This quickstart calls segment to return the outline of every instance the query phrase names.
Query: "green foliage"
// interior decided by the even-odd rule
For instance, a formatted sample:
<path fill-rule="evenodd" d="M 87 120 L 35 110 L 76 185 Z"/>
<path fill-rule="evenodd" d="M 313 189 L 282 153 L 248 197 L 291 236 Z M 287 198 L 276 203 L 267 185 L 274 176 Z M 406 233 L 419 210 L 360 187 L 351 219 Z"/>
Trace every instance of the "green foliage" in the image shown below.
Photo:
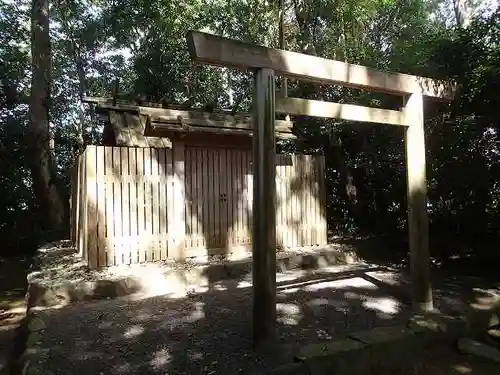
<path fill-rule="evenodd" d="M 478 18 L 463 30 L 449 26 L 454 14 L 444 12 L 441 2 L 426 0 L 338 0 L 285 0 L 285 24 L 286 48 L 377 68 L 454 80 L 460 85 L 457 99 L 452 105 L 427 103 L 426 115 L 430 217 L 434 230 L 484 236 L 500 231 L 500 170 L 499 166 L 500 82 L 500 12 Z M 190 102 L 196 107 L 211 102 L 220 107 L 232 107 L 237 104 L 240 111 L 251 109 L 251 76 L 245 73 L 193 64 L 188 57 L 185 39 L 186 31 L 195 29 L 268 46 L 278 46 L 278 2 L 201 0 L 131 0 L 113 1 L 91 0 L 66 0 L 53 3 L 51 8 L 53 68 L 53 92 L 51 104 L 52 128 L 55 137 L 59 179 L 68 187 L 70 170 L 80 139 L 89 144 L 99 142 L 101 131 L 90 107 L 79 104 L 80 95 L 111 96 L 115 80 L 119 80 L 120 96 L 128 98 L 142 97 L 151 101 Z M 402 129 L 300 117 L 295 130 L 299 141 L 279 144 L 283 152 L 323 152 L 327 158 L 328 209 L 330 226 L 336 233 L 357 232 L 391 233 L 403 229 L 406 221 L 406 194 Z M 30 222 L 37 222 L 29 215 L 34 203 L 26 161 L 29 155 L 25 145 L 30 68 L 29 43 L 29 1 L 17 1 L 0 4 L 0 62 L 2 91 L 0 97 L 0 167 L 0 239 Z M 289 80 L 289 95 L 396 109 L 402 105 L 401 98 L 326 85 L 309 85 Z"/>

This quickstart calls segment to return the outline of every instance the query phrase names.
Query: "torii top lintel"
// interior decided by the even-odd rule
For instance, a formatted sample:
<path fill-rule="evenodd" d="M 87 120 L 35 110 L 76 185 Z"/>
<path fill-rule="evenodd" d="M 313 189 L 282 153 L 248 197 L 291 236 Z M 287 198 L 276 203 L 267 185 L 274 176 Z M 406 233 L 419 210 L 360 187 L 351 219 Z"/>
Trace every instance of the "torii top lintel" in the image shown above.
<path fill-rule="evenodd" d="M 276 74 L 293 78 L 324 83 L 337 84 L 343 86 L 401 95 L 420 93 L 425 96 L 445 100 L 453 100 L 455 87 L 448 83 L 429 78 L 397 73 L 386 72 L 362 66 L 284 50 L 269 48 L 197 31 L 189 31 L 187 35 L 188 48 L 191 58 L 195 61 L 211 65 L 230 67 L 243 70 L 252 70 L 260 68 L 268 68 L 274 70 Z"/>

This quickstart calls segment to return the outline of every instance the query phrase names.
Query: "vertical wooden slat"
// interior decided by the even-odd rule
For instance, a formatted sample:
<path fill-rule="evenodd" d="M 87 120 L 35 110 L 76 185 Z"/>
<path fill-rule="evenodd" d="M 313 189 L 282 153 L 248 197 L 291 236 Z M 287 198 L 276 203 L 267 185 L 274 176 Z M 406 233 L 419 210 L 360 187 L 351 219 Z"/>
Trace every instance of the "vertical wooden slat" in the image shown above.
<path fill-rule="evenodd" d="M 123 241 L 121 241 L 123 245 L 123 260 L 124 264 L 131 264 L 131 242 L 130 217 L 130 188 L 129 157 L 128 153 L 129 149 L 128 147 L 120 147 L 120 161 L 122 176 L 125 177 L 121 181 L 122 220 L 122 233 Z"/>
<path fill-rule="evenodd" d="M 115 264 L 115 242 L 114 220 L 115 222 L 114 213 L 114 179 L 115 181 L 112 147 L 106 146 L 104 148 L 104 174 L 105 172 L 104 181 L 105 188 L 106 216 L 106 241 L 108 245 L 106 256 L 106 264 L 110 266 Z"/>
<path fill-rule="evenodd" d="M 160 234 L 159 230 L 160 226 L 160 218 L 159 195 L 159 181 L 160 177 L 159 172 L 159 158 L 158 149 L 153 148 L 151 152 L 152 152 L 152 174 L 154 178 L 153 180 L 152 189 L 153 217 L 153 230 L 154 250 L 153 257 L 155 261 L 160 260 L 161 250 L 159 239 Z"/>
<path fill-rule="evenodd" d="M 227 242 L 229 227 L 227 215 L 227 181 L 228 175 L 226 172 L 226 151 L 223 147 L 219 151 L 219 198 L 220 205 L 219 218 L 220 216 L 219 225 L 219 242 L 221 247 L 227 248 L 228 243 Z"/>
<path fill-rule="evenodd" d="M 221 218 L 220 213 L 222 201 L 220 195 L 220 188 L 221 176 L 219 168 L 220 149 L 214 149 L 214 156 L 213 166 L 214 170 L 213 175 L 214 199 L 214 231 L 216 247 L 220 247 L 222 243 L 221 234 Z"/>
<path fill-rule="evenodd" d="M 97 198 L 96 202 L 97 246 L 97 257 L 98 267 L 106 266 L 107 264 L 106 260 L 107 242 L 105 235 L 105 222 L 106 218 L 105 201 L 104 170 L 105 169 L 104 158 L 104 146 L 96 146 L 96 176 Z"/>
<path fill-rule="evenodd" d="M 73 202 L 74 216 L 73 227 L 74 225 L 74 238 L 73 236 L 74 246 L 80 251 L 78 248 L 79 244 L 79 234 L 80 218 L 81 214 L 80 209 L 81 191 L 82 189 L 80 181 L 81 175 L 81 168 L 80 157 L 77 157 L 75 164 L 76 175 L 74 184 L 75 201 Z"/>
<path fill-rule="evenodd" d="M 242 170 L 241 161 L 241 151 L 236 149 L 235 154 L 235 163 L 234 163 L 236 183 L 236 198 L 234 215 L 237 224 L 236 228 L 235 243 L 241 246 L 242 242 L 242 219 L 241 214 L 242 206 L 242 202 L 244 199 L 244 191 L 243 184 L 244 174 Z"/>
<path fill-rule="evenodd" d="M 137 219 L 138 249 L 138 262 L 142 263 L 146 261 L 146 249 L 148 240 L 144 238 L 147 234 L 145 230 L 145 192 L 144 157 L 144 148 L 136 148 L 136 159 L 137 177 L 138 181 L 137 186 Z"/>
<path fill-rule="evenodd" d="M 282 155 L 276 155 L 276 215 L 277 247 L 282 246 L 283 242 L 281 236 L 281 224 L 282 220 L 281 215 L 281 180 L 280 182 L 281 177 L 281 173 Z"/>
<path fill-rule="evenodd" d="M 318 176 L 317 169 L 317 157 L 313 157 L 311 161 L 311 177 L 309 185 L 309 200 L 311 209 L 310 224 L 310 241 L 312 245 L 318 244 L 315 235 L 316 227 L 318 223 L 317 218 L 318 213 L 317 208 L 320 203 L 319 197 L 317 197 L 316 192 L 317 180 Z"/>
<path fill-rule="evenodd" d="M 122 185 L 121 181 L 122 177 L 121 166 L 121 158 L 120 147 L 113 147 L 112 151 L 113 157 L 113 172 L 114 176 L 113 185 L 113 217 L 115 225 L 114 226 L 114 236 L 116 240 L 115 245 L 115 264 L 118 265 L 123 264 L 123 243 L 122 220 Z"/>
<path fill-rule="evenodd" d="M 288 242 L 287 231 L 288 224 L 287 222 L 288 218 L 286 210 L 288 203 L 288 198 L 286 188 L 287 180 L 286 175 L 286 171 L 288 167 L 286 164 L 289 157 L 284 155 L 283 160 L 283 164 L 280 169 L 281 169 L 280 174 L 280 182 L 281 204 L 281 240 L 285 248 L 289 247 L 288 246 Z"/>
<path fill-rule="evenodd" d="M 247 176 L 250 175 L 253 177 L 251 170 L 250 161 L 250 153 L 246 151 L 242 151 L 242 159 L 241 163 L 245 176 L 243 184 L 244 198 L 242 201 L 242 225 L 243 229 L 242 236 L 242 243 L 247 245 L 250 241 L 251 233 L 251 223 L 249 219 L 249 212 L 252 206 L 249 202 L 253 202 L 253 184 Z"/>
<path fill-rule="evenodd" d="M 77 234 L 78 240 L 78 247 L 79 255 L 85 260 L 87 260 L 87 256 L 85 248 L 86 227 L 86 216 L 87 212 L 86 207 L 86 185 L 85 180 L 86 176 L 85 165 L 85 160 L 86 150 L 78 157 L 79 169 L 79 209 L 78 230 Z"/>
<path fill-rule="evenodd" d="M 129 210 L 129 226 L 130 242 L 129 240 L 130 255 L 129 260 L 131 264 L 138 262 L 138 239 L 137 216 L 137 199 L 138 201 L 137 192 L 137 169 L 136 148 L 128 148 L 128 161 L 129 183 L 128 185 L 129 189 L 129 200 L 128 204 Z"/>
<path fill-rule="evenodd" d="M 293 237 L 294 247 L 299 247 L 299 240 L 297 222 L 298 216 L 299 218 L 297 207 L 298 209 L 298 193 L 299 193 L 297 189 L 298 175 L 297 173 L 299 164 L 298 155 L 294 155 L 294 162 L 292 172 L 292 183 L 294 188 L 293 193 L 293 203 L 292 210 L 293 224 L 294 222 L 293 229 Z"/>
<path fill-rule="evenodd" d="M 306 205 L 305 212 L 307 213 L 306 230 L 306 241 L 308 246 L 313 245 L 312 241 L 311 230 L 312 215 L 310 213 L 313 209 L 311 197 L 311 182 L 313 178 L 314 174 L 312 167 L 312 159 L 315 157 L 311 155 L 307 155 L 307 161 L 306 166 L 307 178 L 305 186 L 305 195 Z"/>
<path fill-rule="evenodd" d="M 177 260 L 185 260 L 186 221 L 185 208 L 186 202 L 184 185 L 185 187 L 185 155 L 184 144 L 181 140 L 174 143 L 173 156 L 173 182 L 172 186 L 173 190 L 173 212 L 172 210 L 173 217 L 169 219 L 169 232 L 172 239 L 172 249 L 169 245 L 169 256 Z"/>
<path fill-rule="evenodd" d="M 287 169 L 287 192 L 289 203 L 287 208 L 288 224 L 289 247 L 295 247 L 294 236 L 294 193 L 292 189 L 293 177 L 293 173 L 295 166 L 296 161 L 294 155 L 291 155 L 291 163 Z"/>
<path fill-rule="evenodd" d="M 293 199 L 291 187 L 291 174 L 293 166 L 294 160 L 293 155 L 290 155 L 291 164 L 287 165 L 286 172 L 286 185 L 285 183 L 286 188 L 287 204 L 286 210 L 287 224 L 287 237 L 288 247 L 293 247 L 293 219 L 292 215 Z"/>
<path fill-rule="evenodd" d="M 300 248 L 300 227 L 298 224 L 301 216 L 300 213 L 300 155 L 296 155 L 296 160 L 294 166 L 294 174 L 293 183 L 295 187 L 294 196 L 294 224 L 295 246 Z"/>
<path fill-rule="evenodd" d="M 166 152 L 166 193 L 167 215 L 167 231 L 168 235 L 167 248 L 167 257 L 172 259 L 175 254 L 173 251 L 174 247 L 174 241 L 175 237 L 173 231 L 173 226 L 172 221 L 174 217 L 174 207 L 173 203 L 174 197 L 173 180 L 174 182 L 173 157 L 173 153 L 171 149 Z"/>
<path fill-rule="evenodd" d="M 326 245 L 328 242 L 328 231 L 326 213 L 326 204 L 327 204 L 325 176 L 325 157 L 320 155 L 319 160 L 319 165 L 320 167 L 317 176 L 319 182 L 320 190 L 320 204 L 317 216 L 319 218 L 321 227 L 320 245 Z"/>
<path fill-rule="evenodd" d="M 310 212 L 313 208 L 311 196 L 311 182 L 314 178 L 314 174 L 312 161 L 314 156 L 308 154 L 307 163 L 307 179 L 305 188 L 306 206 L 306 212 L 308 213 L 307 218 L 307 222 L 306 241 L 309 246 L 313 245 L 312 236 L 311 230 L 313 217 Z"/>
<path fill-rule="evenodd" d="M 194 148 L 196 149 L 192 149 L 190 154 L 192 159 L 191 162 L 193 177 L 192 175 L 191 204 L 191 220 L 193 229 L 192 244 L 193 248 L 200 248 L 201 242 L 201 224 L 199 215 L 199 199 L 200 191 L 198 190 L 198 186 L 200 182 L 201 176 L 199 166 L 199 161 L 198 148 Z"/>
<path fill-rule="evenodd" d="M 301 196 L 302 198 L 301 209 L 303 214 L 302 217 L 301 224 L 303 240 L 303 246 L 310 246 L 311 244 L 309 238 L 309 222 L 311 214 L 309 208 L 309 204 L 308 187 L 310 176 L 309 163 L 309 159 L 310 155 L 303 155 L 302 170 L 302 192 Z"/>
<path fill-rule="evenodd" d="M 197 234 L 196 247 L 202 249 L 205 244 L 203 232 L 204 228 L 203 213 L 203 209 L 204 201 L 202 200 L 203 194 L 203 166 L 201 152 L 200 148 L 197 148 L 195 153 L 194 153 L 196 161 L 197 178 L 196 179 L 196 210 L 197 208 L 196 216 L 198 223 Z"/>
<path fill-rule="evenodd" d="M 167 233 L 166 220 L 167 216 L 166 211 L 166 167 L 166 149 L 161 148 L 157 150 L 158 152 L 159 176 L 158 194 L 159 216 L 159 225 L 158 229 L 159 237 L 159 247 L 160 245 L 159 259 L 163 260 L 167 259 L 167 255 L 166 248 L 167 250 L 166 237 Z"/>
<path fill-rule="evenodd" d="M 226 150 L 226 189 L 227 199 L 226 203 L 227 211 L 227 225 L 228 229 L 227 238 L 227 242 L 228 246 L 234 246 L 234 240 L 235 224 L 233 212 L 233 196 L 236 183 L 233 169 L 234 159 L 234 150 Z"/>
<path fill-rule="evenodd" d="M 87 161 L 88 147 L 87 147 L 81 157 L 82 174 L 81 181 L 82 192 L 81 207 L 82 214 L 81 231 L 81 253 L 84 260 L 88 263 L 88 225 L 89 221 L 88 216 L 89 211 L 88 202 L 88 197 L 87 174 Z"/>
<path fill-rule="evenodd" d="M 320 176 L 322 175 L 322 171 L 321 158 L 319 158 L 316 163 L 316 167 L 315 170 L 316 174 L 315 193 L 317 199 L 315 211 L 316 225 L 315 231 L 316 241 L 319 244 L 321 244 L 323 235 L 322 232 L 322 225 L 323 221 L 321 216 L 321 212 L 323 203 L 322 194 L 322 184 Z"/>
<path fill-rule="evenodd" d="M 202 222 L 204 238 L 204 242 L 203 247 L 208 248 L 210 242 L 210 224 L 211 220 L 210 218 L 211 198 L 209 194 L 209 186 L 208 182 L 209 176 L 209 169 L 208 152 L 206 149 L 202 149 L 199 154 L 202 160 L 202 212 L 203 218 Z"/>
<path fill-rule="evenodd" d="M 300 217 L 298 207 L 299 209 L 299 200 L 300 188 L 299 190 L 300 184 L 298 180 L 300 179 L 298 172 L 300 164 L 299 157 L 298 155 L 294 155 L 295 160 L 293 164 L 292 177 L 292 183 L 294 188 L 293 195 L 293 215 L 292 213 L 293 221 L 293 240 L 295 248 L 300 246 L 299 235 L 299 229 L 297 225 L 297 221 Z"/>
<path fill-rule="evenodd" d="M 193 237 L 196 236 L 196 230 L 194 226 L 193 209 L 194 200 L 193 193 L 194 193 L 193 184 L 194 175 L 193 168 L 193 162 L 192 157 L 191 148 L 187 147 L 185 149 L 185 161 L 186 165 L 185 176 L 186 206 L 186 248 L 191 248 L 194 246 L 194 242 Z"/>
<path fill-rule="evenodd" d="M 144 200 L 145 214 L 144 218 L 145 222 L 145 227 L 144 232 L 147 239 L 145 242 L 145 261 L 150 263 L 153 259 L 153 247 L 154 245 L 151 241 L 152 236 L 153 218 L 152 193 L 152 186 L 151 175 L 152 171 L 151 164 L 152 160 L 151 155 L 151 148 L 143 148 L 144 156 L 144 178 L 145 182 L 144 189 Z"/>
<path fill-rule="evenodd" d="M 90 146 L 87 151 L 86 158 L 86 176 L 88 215 L 87 213 L 88 222 L 87 226 L 88 240 L 88 262 L 90 268 L 97 268 L 99 264 L 98 261 L 97 225 L 98 225 L 97 198 L 96 169 L 96 146 Z"/>
<path fill-rule="evenodd" d="M 235 223 L 235 231 L 234 238 L 235 244 L 240 245 L 242 244 L 241 240 L 242 230 L 242 218 L 241 220 L 242 200 L 244 199 L 242 185 L 243 181 L 241 165 L 241 153 L 239 150 L 235 150 L 234 153 L 234 163 L 233 163 L 235 183 L 234 208 L 234 216 L 233 220 Z"/>
<path fill-rule="evenodd" d="M 304 187 L 305 179 L 304 181 L 305 173 L 304 163 L 305 161 L 305 155 L 299 155 L 298 174 L 299 179 L 297 185 L 299 190 L 298 195 L 298 213 L 297 217 L 299 221 L 298 231 L 299 239 L 299 246 L 305 246 L 305 241 L 304 224 L 307 215 L 304 209 Z"/>
<path fill-rule="evenodd" d="M 207 249 L 215 243 L 215 227 L 214 229 L 215 221 L 215 204 L 216 200 L 215 197 L 213 184 L 214 176 L 214 170 L 213 166 L 214 162 L 214 151 L 210 148 L 207 152 L 207 172 L 206 176 L 207 194 L 207 222 L 208 226 L 207 245 Z"/>

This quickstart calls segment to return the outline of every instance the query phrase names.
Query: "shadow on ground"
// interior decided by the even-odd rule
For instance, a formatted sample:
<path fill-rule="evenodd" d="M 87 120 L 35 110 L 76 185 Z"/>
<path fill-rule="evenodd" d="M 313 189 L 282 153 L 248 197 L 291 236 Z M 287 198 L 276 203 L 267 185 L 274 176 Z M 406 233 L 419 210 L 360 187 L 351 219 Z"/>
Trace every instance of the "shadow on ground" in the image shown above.
<path fill-rule="evenodd" d="M 431 259 L 431 266 L 435 273 L 448 274 L 456 274 L 479 277 L 493 281 L 499 281 L 498 265 L 500 258 L 498 251 L 496 251 L 498 242 L 500 238 L 496 237 L 480 238 L 469 237 L 446 233 L 435 232 L 431 234 L 429 243 Z M 408 252 L 409 246 L 407 232 L 402 232 L 391 235 L 343 237 L 334 239 L 335 243 L 339 244 L 352 251 L 359 257 L 367 262 L 405 269 L 409 266 L 409 257 Z"/>
<path fill-rule="evenodd" d="M 8 364 L 10 359 L 15 353 L 18 346 L 19 327 L 25 315 L 26 309 L 25 296 L 27 285 L 26 277 L 29 266 L 29 259 L 17 257 L 13 258 L 0 258 L 0 373 L 7 371 Z"/>
<path fill-rule="evenodd" d="M 80 303 L 45 312 L 47 325 L 39 349 L 42 373 L 65 374 L 170 374 L 253 374 L 290 361 L 295 348 L 301 345 L 331 339 L 339 335 L 376 326 L 403 324 L 411 314 L 404 300 L 405 276 L 382 267 L 352 268 L 348 266 L 334 266 L 317 272 L 293 271 L 278 276 L 277 297 L 278 323 L 276 342 L 253 351 L 251 338 L 252 294 L 250 275 L 242 275 L 239 279 L 216 282 L 208 286 L 208 290 L 177 299 L 165 296 L 133 301 L 131 297 L 112 300 Z M 467 291 L 472 288 L 455 280 L 441 280 L 437 290 L 439 308 L 444 312 L 460 311 L 467 302 Z"/>

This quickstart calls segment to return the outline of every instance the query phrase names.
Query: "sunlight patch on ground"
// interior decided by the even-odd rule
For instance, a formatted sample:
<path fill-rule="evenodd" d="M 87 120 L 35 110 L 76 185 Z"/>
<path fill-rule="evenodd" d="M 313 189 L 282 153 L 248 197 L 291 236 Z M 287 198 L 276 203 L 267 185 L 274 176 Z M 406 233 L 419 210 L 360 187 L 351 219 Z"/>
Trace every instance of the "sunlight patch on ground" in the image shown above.
<path fill-rule="evenodd" d="M 166 365 L 171 361 L 172 357 L 169 351 L 165 349 L 160 349 L 162 350 L 157 351 L 153 354 L 153 358 L 150 362 L 150 364 L 153 368 L 157 370 L 162 368 Z"/>
<path fill-rule="evenodd" d="M 367 281 L 360 277 L 356 277 L 352 278 L 339 280 L 336 280 L 324 282 L 320 282 L 316 284 L 309 285 L 304 288 L 307 291 L 313 292 L 316 291 L 329 288 L 332 289 L 337 289 L 358 288 L 369 289 L 373 290 L 378 288 L 372 283 Z"/>
<path fill-rule="evenodd" d="M 159 269 L 145 267 L 137 273 L 136 277 L 140 279 L 141 284 L 143 287 L 143 292 L 140 294 L 144 297 L 150 297 L 159 296 L 167 294 L 173 298 L 180 298 L 185 297 L 186 293 L 185 285 L 178 275 L 174 274 L 167 276 Z"/>
<path fill-rule="evenodd" d="M 133 371 L 132 366 L 128 363 L 122 363 L 114 367 L 114 373 L 121 374 L 130 373 Z"/>
<path fill-rule="evenodd" d="M 457 373 L 464 374 L 469 374 L 472 372 L 472 368 L 469 365 L 465 364 L 457 364 L 459 365 L 454 365 L 453 368 Z"/>
<path fill-rule="evenodd" d="M 385 271 L 373 271 L 371 272 L 366 272 L 366 275 L 375 279 L 382 281 L 387 284 L 395 286 L 401 284 L 401 274 L 397 272 Z"/>
<path fill-rule="evenodd" d="M 288 325 L 298 325 L 301 320 L 303 316 L 301 312 L 301 308 L 297 305 L 292 303 L 276 303 L 276 307 L 278 315 L 278 320 L 281 324 Z"/>
<path fill-rule="evenodd" d="M 243 280 L 238 282 L 237 287 L 239 289 L 249 288 L 252 287 L 252 282 L 247 280 Z"/>
<path fill-rule="evenodd" d="M 204 307 L 204 303 L 202 302 L 196 302 L 194 305 L 194 311 L 186 318 L 186 322 L 190 322 L 191 323 L 205 318 Z"/>
<path fill-rule="evenodd" d="M 385 317 L 398 314 L 401 310 L 401 305 L 396 299 L 388 297 L 366 297 L 366 299 L 363 303 L 363 306 L 368 309 L 376 311 L 379 317 Z"/>
<path fill-rule="evenodd" d="M 134 326 L 129 327 L 126 331 L 123 336 L 128 339 L 133 338 L 139 336 L 144 333 L 144 329 L 143 327 L 138 325 L 134 325 Z"/>

